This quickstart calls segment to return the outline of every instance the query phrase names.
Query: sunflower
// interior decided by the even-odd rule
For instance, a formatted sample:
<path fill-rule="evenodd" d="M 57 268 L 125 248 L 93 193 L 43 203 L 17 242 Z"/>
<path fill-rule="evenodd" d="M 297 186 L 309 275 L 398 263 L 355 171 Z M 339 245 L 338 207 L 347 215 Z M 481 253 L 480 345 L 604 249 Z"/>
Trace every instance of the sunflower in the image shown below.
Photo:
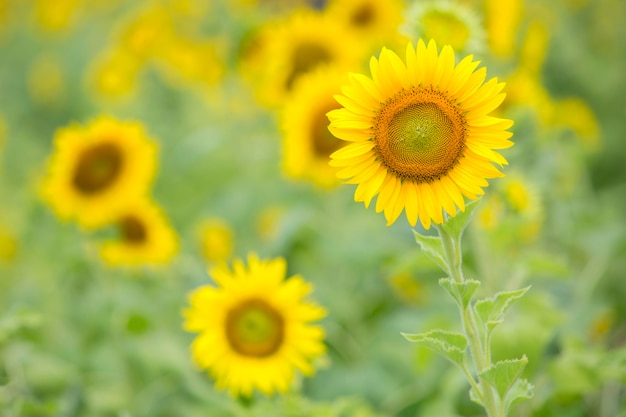
<path fill-rule="evenodd" d="M 329 123 L 326 113 L 339 107 L 333 96 L 339 92 L 346 78 L 343 72 L 324 67 L 302 77 L 300 81 L 294 88 L 293 93 L 281 112 L 281 125 L 283 133 L 283 171 L 291 178 L 306 178 L 323 187 L 329 187 L 337 184 L 338 180 L 333 169 L 328 164 L 330 154 L 342 147 L 342 142 L 332 135 L 327 128 Z"/>
<path fill-rule="evenodd" d="M 260 260 L 256 254 L 249 254 L 247 268 L 242 260 L 236 260 L 231 271 L 226 264 L 214 267 L 209 271 L 219 287 L 203 286 L 189 294 L 190 308 L 184 310 L 184 330 L 200 333 L 191 345 L 193 358 L 199 367 L 207 369 L 216 380 L 218 388 L 228 389 L 231 395 L 250 396 L 257 390 L 267 395 L 288 390 L 297 370 L 306 375 L 311 375 L 314 371 L 311 361 L 326 350 L 323 342 L 324 332 L 320 326 L 309 324 L 324 317 L 326 311 L 317 305 L 304 299 L 312 290 L 312 286 L 296 275 L 286 279 L 286 263 L 284 259 Z"/>
<path fill-rule="evenodd" d="M 108 241 L 102 244 L 100 248 L 100 256 L 108 264 L 114 266 L 131 266 L 168 264 L 176 254 L 178 249 L 178 237 L 164 215 L 160 207 L 154 202 L 147 198 L 139 198 L 130 203 L 120 214 L 114 223 L 120 235 L 117 239 Z"/>
<path fill-rule="evenodd" d="M 403 2 L 400 0 L 390 0 L 383 2 L 376 0 L 330 0 L 326 7 L 326 12 L 336 20 L 342 22 L 363 37 L 371 39 L 376 42 L 392 41 L 397 40 L 397 35 L 398 27 L 402 21 Z"/>
<path fill-rule="evenodd" d="M 103 116 L 94 120 L 86 126 L 74 125 L 59 129 L 54 138 L 54 150 L 48 162 L 48 171 L 42 187 L 43 198 L 50 204 L 59 217 L 66 220 L 74 219 L 84 228 L 95 228 L 109 223 L 117 218 L 129 200 L 146 194 L 152 182 L 156 168 L 157 145 L 146 134 L 142 125 L 135 122 L 123 122 Z"/>
<path fill-rule="evenodd" d="M 234 246 L 234 232 L 227 222 L 219 218 L 212 217 L 204 220 L 200 225 L 198 231 L 198 239 L 200 244 L 202 257 L 210 262 L 216 262 L 214 263 L 224 262 L 231 257 Z"/>
<path fill-rule="evenodd" d="M 301 9 L 281 20 L 268 22 L 254 34 L 254 39 L 249 42 L 257 51 L 249 51 L 244 54 L 251 62 L 241 64 L 245 78 L 253 82 L 259 102 L 270 107 L 280 106 L 290 94 L 299 77 L 321 66 L 331 64 L 350 70 L 357 69 L 363 56 L 363 45 L 355 39 L 354 34 L 338 22 L 321 13 L 305 9 Z"/>
<path fill-rule="evenodd" d="M 329 112 L 330 130 L 335 136 L 351 143 L 331 155 L 331 165 L 342 168 L 336 174 L 350 183 L 359 184 L 355 193 L 355 201 L 363 201 L 367 207 L 377 193 L 376 212 L 383 211 L 390 226 L 405 209 L 409 223 L 414 226 L 419 218 L 424 228 L 428 229 L 433 221 L 438 224 L 444 221 L 443 209 L 450 216 L 456 216 L 456 207 L 465 210 L 464 197 L 476 200 L 488 183 L 485 179 L 504 176 L 492 163 L 507 164 L 506 159 L 493 150 L 511 147 L 511 133 L 506 131 L 514 122 L 487 115 L 504 100 L 503 87 L 495 78 L 483 84 L 486 74 L 485 67 L 475 70 L 478 64 L 470 55 L 455 65 L 455 56 L 451 47 L 445 46 L 439 54 L 436 44 L 432 39 L 427 46 L 420 39 L 416 49 L 409 43 L 406 50 L 406 65 L 393 51 L 383 48 L 378 59 L 372 57 L 370 64 L 372 78 L 359 74 L 350 74 L 350 82 L 336 98 L 343 108 Z"/>
<path fill-rule="evenodd" d="M 420 39 L 433 39 L 442 46 L 448 44 L 456 51 L 462 53 L 475 53 L 484 50 L 486 34 L 477 15 L 467 5 L 447 0 L 432 0 L 428 1 L 414 1 L 410 7 L 406 10 L 404 23 L 400 26 L 399 31 L 413 41 Z"/>

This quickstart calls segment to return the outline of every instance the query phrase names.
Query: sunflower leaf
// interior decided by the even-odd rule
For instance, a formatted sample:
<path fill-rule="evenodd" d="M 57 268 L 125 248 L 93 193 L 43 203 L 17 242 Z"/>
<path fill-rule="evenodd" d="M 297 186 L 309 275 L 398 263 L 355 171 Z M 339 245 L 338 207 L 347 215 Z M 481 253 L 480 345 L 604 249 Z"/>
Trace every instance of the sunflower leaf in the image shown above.
<path fill-rule="evenodd" d="M 445 289 L 457 302 L 457 303 L 463 307 L 467 307 L 468 304 L 477 288 L 480 286 L 480 282 L 476 280 L 471 280 L 471 279 L 460 282 L 454 280 L 450 278 L 443 278 L 439 280 L 439 285 Z"/>
<path fill-rule="evenodd" d="M 443 245 L 440 238 L 435 236 L 429 236 L 423 235 L 418 232 L 413 230 L 416 241 L 424 253 L 440 267 L 443 271 L 449 275 L 450 273 L 449 269 L 446 262 L 444 252 Z"/>
<path fill-rule="evenodd" d="M 527 357 L 525 355 L 518 359 L 505 360 L 496 362 L 486 369 L 479 373 L 479 377 L 488 383 L 496 389 L 500 396 L 500 398 L 504 398 L 518 378 L 528 363 Z"/>
<path fill-rule="evenodd" d="M 534 394 L 533 391 L 534 387 L 528 380 L 524 379 L 518 379 L 512 386 L 505 397 L 504 400 L 505 409 L 507 414 L 510 409 L 511 408 L 518 403 L 532 398 Z"/>
<path fill-rule="evenodd" d="M 456 237 L 460 237 L 464 230 L 467 226 L 472 217 L 474 211 L 479 204 L 480 199 L 466 204 L 464 211 L 458 211 L 456 215 L 447 219 L 441 226 L 446 230 L 449 235 Z"/>
<path fill-rule="evenodd" d="M 463 334 L 437 329 L 425 333 L 417 334 L 401 334 L 409 341 L 421 345 L 442 355 L 452 362 L 463 367 L 464 353 L 467 348 L 467 340 Z"/>
<path fill-rule="evenodd" d="M 474 306 L 475 311 L 480 318 L 488 327 L 492 328 L 501 322 L 505 313 L 509 309 L 513 302 L 521 298 L 528 290 L 530 286 L 518 290 L 498 292 L 495 296 L 477 301 Z"/>

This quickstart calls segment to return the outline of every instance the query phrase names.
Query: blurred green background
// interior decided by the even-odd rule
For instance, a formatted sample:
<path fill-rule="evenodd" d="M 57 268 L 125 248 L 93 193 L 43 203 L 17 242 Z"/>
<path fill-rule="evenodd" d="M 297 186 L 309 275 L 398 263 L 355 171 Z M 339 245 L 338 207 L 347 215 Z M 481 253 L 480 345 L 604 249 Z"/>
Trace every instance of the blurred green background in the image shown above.
<path fill-rule="evenodd" d="M 279 416 L 481 416 L 482 409 L 469 401 L 467 382 L 449 362 L 407 342 L 399 332 L 422 332 L 434 327 L 459 329 L 454 304 L 436 284 L 442 273 L 418 250 L 410 227 L 403 218 L 388 228 L 382 215 L 353 202 L 354 185 L 326 188 L 283 174 L 278 111 L 257 103 L 253 83 L 240 73 L 241 61 L 256 30 L 289 17 L 297 6 L 325 12 L 323 3 L 261 1 L 0 0 L 0 417 L 79 416 Z M 464 239 L 467 275 L 481 280 L 483 295 L 532 284 L 532 289 L 495 333 L 495 359 L 528 355 L 529 365 L 525 375 L 535 386 L 535 397 L 512 411 L 515 416 L 626 417 L 626 170 L 626 3 L 619 0 L 500 1 L 463 1 L 483 22 L 506 21 L 506 8 L 521 8 L 502 33 L 486 33 L 512 45 L 510 53 L 498 53 L 493 42 L 476 54 L 492 75 L 506 81 L 508 95 L 500 114 L 514 120 L 514 147 L 503 153 L 509 161 L 505 178 L 492 182 Z M 205 219 L 217 218 L 232 231 L 232 257 L 244 257 L 252 250 L 264 257 L 286 257 L 290 274 L 301 274 L 316 287 L 312 298 L 330 312 L 324 322 L 328 352 L 314 377 L 306 379 L 288 397 L 256 398 L 252 405 L 238 402 L 213 387 L 213 382 L 192 364 L 188 348 L 194 335 L 183 332 L 181 313 L 190 291 L 209 282 L 200 229 Z M 159 166 L 153 192 L 180 238 L 180 252 L 170 264 L 155 268 L 116 268 L 102 264 L 96 249 L 103 233 L 86 233 L 72 223 L 59 221 L 37 195 L 56 129 L 74 122 L 85 123 L 100 114 L 141 121 L 159 146 Z M 125 36 L 146 12 L 159 9 L 171 24 L 172 50 L 139 41 L 129 48 Z M 167 32 L 159 19 L 147 23 L 149 38 Z M 116 56 L 125 44 L 130 55 Z M 367 55 L 358 71 L 366 71 Z"/>

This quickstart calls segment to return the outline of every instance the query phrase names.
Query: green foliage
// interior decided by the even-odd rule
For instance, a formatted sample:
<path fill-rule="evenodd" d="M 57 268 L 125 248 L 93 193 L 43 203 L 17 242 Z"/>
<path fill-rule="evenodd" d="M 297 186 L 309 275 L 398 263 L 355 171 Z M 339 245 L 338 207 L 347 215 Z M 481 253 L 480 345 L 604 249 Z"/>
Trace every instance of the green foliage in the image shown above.
<path fill-rule="evenodd" d="M 530 287 L 527 287 L 522 289 L 511 291 L 503 291 L 498 293 L 494 296 L 489 298 L 478 300 L 474 303 L 474 308 L 478 316 L 486 327 L 491 331 L 492 329 L 503 321 L 504 315 L 514 302 L 519 299 L 528 291 Z"/>
<path fill-rule="evenodd" d="M 464 364 L 464 353 L 467 348 L 467 339 L 463 334 L 459 333 L 436 329 L 422 334 L 402 334 L 409 341 L 425 347 L 434 351 L 442 355 L 455 364 L 461 366 Z"/>
<path fill-rule="evenodd" d="M 462 282 L 458 282 L 450 278 L 443 278 L 439 280 L 439 285 L 445 289 L 455 300 L 458 304 L 464 308 L 468 305 L 474 293 L 480 285 L 480 282 L 476 280 L 466 280 Z"/>

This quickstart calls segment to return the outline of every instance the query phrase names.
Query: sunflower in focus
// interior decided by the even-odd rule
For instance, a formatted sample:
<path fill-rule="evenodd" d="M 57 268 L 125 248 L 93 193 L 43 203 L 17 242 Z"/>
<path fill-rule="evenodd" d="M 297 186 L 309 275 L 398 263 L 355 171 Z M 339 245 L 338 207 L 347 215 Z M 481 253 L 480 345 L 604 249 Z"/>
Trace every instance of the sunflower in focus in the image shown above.
<path fill-rule="evenodd" d="M 108 265 L 115 266 L 162 265 L 170 262 L 178 251 L 178 237 L 160 208 L 156 203 L 146 197 L 135 200 L 124 209 L 114 223 L 119 233 L 118 238 L 103 243 L 100 248 L 100 256 Z"/>
<path fill-rule="evenodd" d="M 129 200 L 146 194 L 155 176 L 157 147 L 154 141 L 148 137 L 142 125 L 136 122 L 123 122 L 104 116 L 91 121 L 87 126 L 74 125 L 59 129 L 54 138 L 54 150 L 48 162 L 48 171 L 43 183 L 42 192 L 43 198 L 54 210 L 59 217 L 65 220 L 76 220 L 83 228 L 93 228 L 105 225 L 117 219 Z"/>
<path fill-rule="evenodd" d="M 314 371 L 311 361 L 326 351 L 323 343 L 324 331 L 320 326 L 310 324 L 325 317 L 325 309 L 305 299 L 313 288 L 298 275 L 286 279 L 286 263 L 284 259 L 261 260 L 254 254 L 249 254 L 247 267 L 241 259 L 234 262 L 232 271 L 227 265 L 214 266 L 210 272 L 218 287 L 204 286 L 192 292 L 189 297 L 190 307 L 183 312 L 185 318 L 184 327 L 187 331 L 199 333 L 191 347 L 193 358 L 199 367 L 207 369 L 214 378 L 218 387 L 229 391 L 232 395 L 249 397 L 256 390 L 268 395 L 278 392 L 286 392 L 294 379 L 296 370 L 305 375 L 311 375 Z"/>
<path fill-rule="evenodd" d="M 427 47 L 421 39 L 415 49 L 409 42 L 406 51 L 406 64 L 391 50 L 383 48 L 378 59 L 373 57 L 370 62 L 371 78 L 361 74 L 351 74 L 349 83 L 336 98 L 343 108 L 329 112 L 330 130 L 335 136 L 350 143 L 331 155 L 330 165 L 341 168 L 336 175 L 358 186 L 355 192 L 355 201 L 362 201 L 368 207 L 373 197 L 377 195 L 376 212 L 383 212 L 390 226 L 404 210 L 410 225 L 415 226 L 418 218 L 425 229 L 429 229 L 432 221 L 440 225 L 444 220 L 443 210 L 450 216 L 455 216 L 457 208 L 465 210 L 464 197 L 474 200 L 484 193 L 482 188 L 488 186 L 486 179 L 504 176 L 492 163 L 502 166 L 508 161 L 495 150 L 507 148 L 514 144 L 508 139 L 513 135 L 506 130 L 514 123 L 510 120 L 493 117 L 488 114 L 500 105 L 505 96 L 502 92 L 504 85 L 493 78 L 485 82 L 486 68 L 475 69 L 479 63 L 470 55 L 456 64 L 453 49 L 446 45 L 439 54 L 435 41 L 431 40 Z"/>
<path fill-rule="evenodd" d="M 254 39 L 247 40 L 249 44 L 243 57 L 252 62 L 241 64 L 244 77 L 253 83 L 258 99 L 262 104 L 272 107 L 280 106 L 290 94 L 299 78 L 321 66 L 332 64 L 350 71 L 357 68 L 363 55 L 363 45 L 355 39 L 354 34 L 338 22 L 321 13 L 306 9 L 302 9 L 281 20 L 269 22 L 254 34 Z"/>
<path fill-rule="evenodd" d="M 281 125 L 283 133 L 283 170 L 288 177 L 308 179 L 323 187 L 329 187 L 337 184 L 338 180 L 333 169 L 328 164 L 330 154 L 342 147 L 342 142 L 332 135 L 328 129 L 329 122 L 326 113 L 339 107 L 333 96 L 339 93 L 346 77 L 343 72 L 324 67 L 312 73 L 302 77 L 295 87 L 292 95 L 282 110 L 281 115 Z"/>

